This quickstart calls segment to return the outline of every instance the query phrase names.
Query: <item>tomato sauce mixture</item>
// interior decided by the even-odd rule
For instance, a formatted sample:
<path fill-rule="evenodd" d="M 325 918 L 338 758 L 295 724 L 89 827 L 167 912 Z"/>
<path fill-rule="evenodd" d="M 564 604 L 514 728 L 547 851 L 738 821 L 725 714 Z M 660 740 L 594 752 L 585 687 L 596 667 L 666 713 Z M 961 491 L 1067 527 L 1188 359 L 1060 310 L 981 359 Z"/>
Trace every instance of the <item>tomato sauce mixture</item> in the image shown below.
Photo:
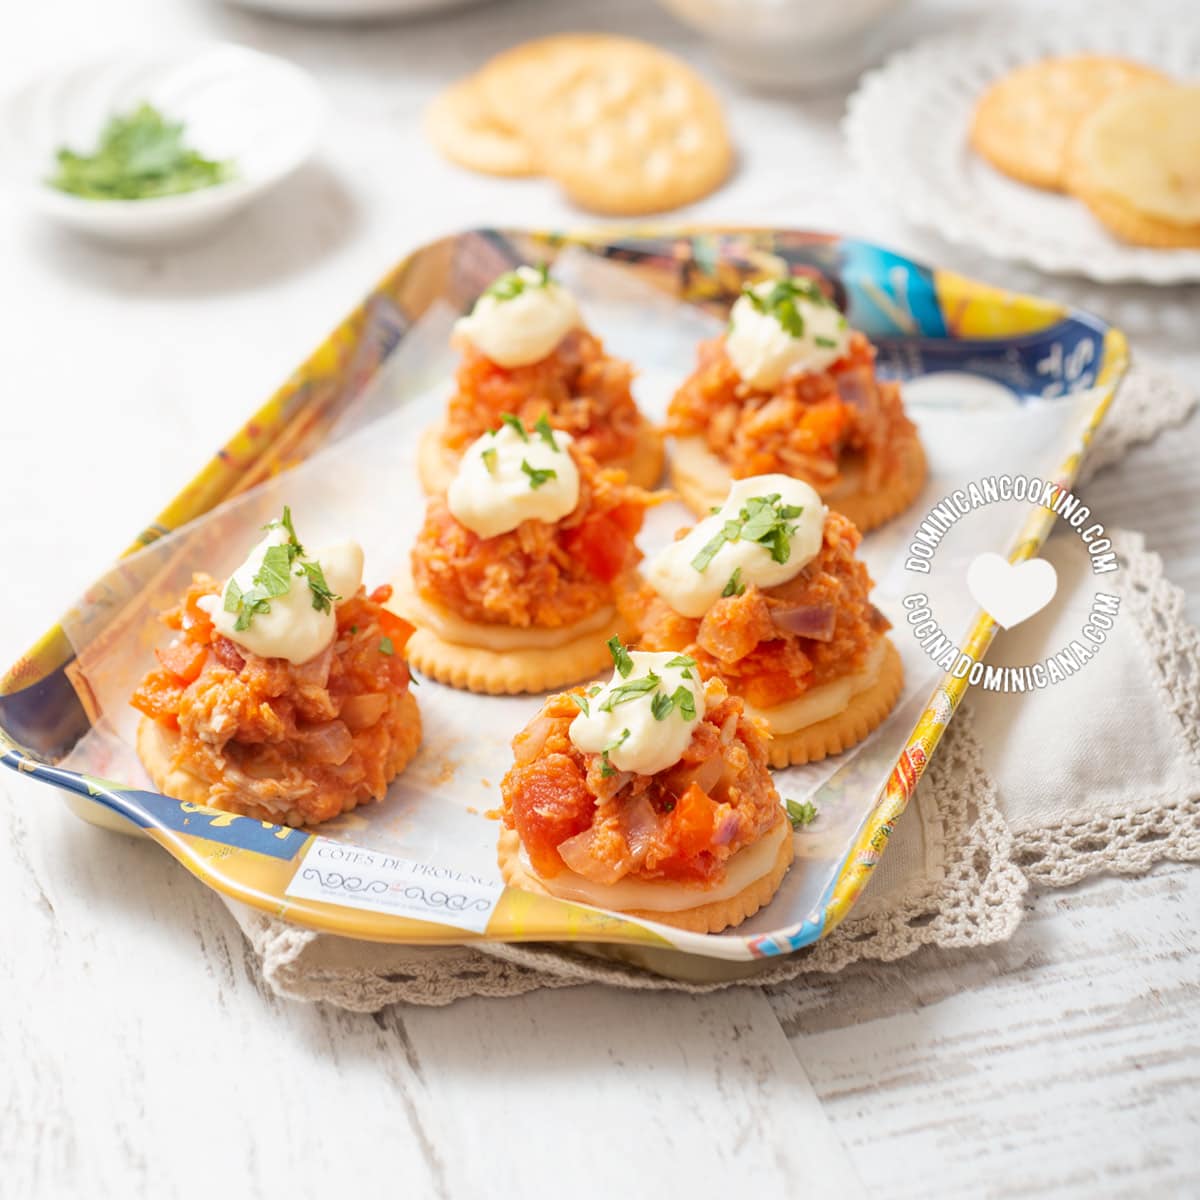
<path fill-rule="evenodd" d="M 903 408 L 898 384 L 877 381 L 874 370 L 875 350 L 862 334 L 854 330 L 847 353 L 826 371 L 786 376 L 774 391 L 759 391 L 744 382 L 726 353 L 724 334 L 699 345 L 697 368 L 671 399 L 667 431 L 676 436 L 702 436 L 710 450 L 728 465 L 735 479 L 778 472 L 804 479 L 824 494 L 836 488 L 849 454 L 863 467 L 862 489 L 875 489 L 896 470 L 898 454 L 916 433 Z"/>
<path fill-rule="evenodd" d="M 502 782 L 504 822 L 518 833 L 535 871 L 547 879 L 567 868 L 597 883 L 611 884 L 623 878 L 704 883 L 720 882 L 729 858 L 758 839 L 780 818 L 780 800 L 767 768 L 766 739 L 757 724 L 745 718 L 741 702 L 717 679 L 706 684 L 707 709 L 679 763 L 653 776 L 617 771 L 605 777 L 601 755 L 581 752 L 569 738 L 569 725 L 580 712 L 567 692 L 548 698 L 538 716 L 513 740 L 514 764 Z"/>
<path fill-rule="evenodd" d="M 553 427 L 572 434 L 576 444 L 602 464 L 628 459 L 634 452 L 642 420 L 630 391 L 633 370 L 627 362 L 606 356 L 602 342 L 587 330 L 577 329 L 568 333 L 550 355 L 532 364 L 509 368 L 499 366 L 467 341 L 462 346 L 463 358 L 456 375 L 456 390 L 449 404 L 444 434 L 445 445 L 459 451 L 485 433 L 498 427 L 502 413 L 515 413 L 529 429 L 546 412 Z"/>
<path fill-rule="evenodd" d="M 402 652 L 413 627 L 382 607 L 392 590 L 386 585 L 367 595 L 364 589 L 336 606 L 336 639 L 320 654 L 298 666 L 282 658 L 260 658 L 219 634 L 198 600 L 222 592 L 214 578 L 197 574 L 180 605 L 163 613 L 161 620 L 178 635 L 157 654 L 160 666 L 150 671 L 133 694 L 131 705 L 180 736 L 175 764 L 209 785 L 209 804 L 276 822 L 314 824 L 384 795 L 391 778 L 411 754 L 421 734 L 408 696 L 409 674 Z"/>
<path fill-rule="evenodd" d="M 641 489 L 628 485 L 623 470 L 600 470 L 593 459 L 573 445 L 569 449 L 580 471 L 580 496 L 575 509 L 555 524 L 529 519 L 512 531 L 490 538 L 482 538 L 455 520 L 443 498 L 432 497 L 411 557 L 414 586 L 423 598 L 470 621 L 522 627 L 555 628 L 573 624 L 614 603 L 614 584 L 642 558 L 634 541 L 652 497 Z"/>
<path fill-rule="evenodd" d="M 638 648 L 653 651 L 678 650 L 695 658 L 703 675 L 723 678 L 731 690 L 761 710 L 796 699 L 809 690 L 863 668 L 870 649 L 891 624 L 868 599 L 872 582 L 864 564 L 854 556 L 862 536 L 850 520 L 832 511 L 827 516 L 821 550 L 791 581 L 763 590 L 749 585 L 742 594 L 720 598 L 702 619 L 680 616 L 648 584 L 622 601 L 627 617 L 642 627 Z"/>

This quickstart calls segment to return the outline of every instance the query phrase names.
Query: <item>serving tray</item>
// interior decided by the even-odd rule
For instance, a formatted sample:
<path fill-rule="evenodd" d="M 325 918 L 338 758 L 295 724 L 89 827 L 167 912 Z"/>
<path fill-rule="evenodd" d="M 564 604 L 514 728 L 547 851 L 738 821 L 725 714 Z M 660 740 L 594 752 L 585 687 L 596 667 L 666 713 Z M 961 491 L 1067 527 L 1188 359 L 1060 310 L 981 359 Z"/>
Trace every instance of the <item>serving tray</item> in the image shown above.
<path fill-rule="evenodd" d="M 207 885 L 231 897 L 306 927 L 361 939 L 438 945 L 479 939 L 608 943 L 634 952 L 658 948 L 747 963 L 794 951 L 829 933 L 860 896 L 968 684 L 925 663 L 902 623 L 897 555 L 932 503 L 982 470 L 1023 469 L 1069 488 L 1127 363 L 1124 336 L 1095 317 L 1052 302 L 1005 292 L 921 265 L 866 243 L 805 231 L 709 228 L 603 234 L 473 230 L 426 245 L 401 262 L 143 532 L 116 565 L 0 681 L 0 762 L 68 792 L 79 815 L 151 836 Z M 818 799 L 819 818 L 797 834 L 797 859 L 779 897 L 742 927 L 720 935 L 694 934 L 503 886 L 494 862 L 495 807 L 506 738 L 536 709 L 539 699 L 469 697 L 424 680 L 417 694 L 426 727 L 425 748 L 383 801 L 311 833 L 176 801 L 142 786 L 129 748 L 124 683 L 116 689 L 104 664 L 147 653 L 162 634 L 150 618 L 170 596 L 180 569 L 215 569 L 216 550 L 304 481 L 345 477 L 346 454 L 369 476 L 374 462 L 390 470 L 398 523 L 419 518 L 420 503 L 410 471 L 417 436 L 443 399 L 453 360 L 418 352 L 431 339 L 444 347 L 445 315 L 463 311 L 496 274 L 520 262 L 550 260 L 580 293 L 585 316 L 616 354 L 627 353 L 643 373 L 634 391 L 653 417 L 691 366 L 695 338 L 721 320 L 744 281 L 783 270 L 820 272 L 851 319 L 877 345 L 880 374 L 902 379 L 931 461 L 931 483 L 911 511 L 865 540 L 863 548 L 908 671 L 908 689 L 893 717 L 855 753 L 779 775 L 781 793 Z M 1017 561 L 1036 555 L 1055 518 L 1047 508 L 997 514 L 986 527 L 986 546 Z M 982 659 L 997 628 L 951 577 L 936 599 L 965 652 Z M 399 568 L 412 538 L 372 544 L 368 536 L 368 578 L 374 581 Z M 475 730 L 483 748 L 476 756 L 455 747 Z M 330 500 L 355 513 L 350 483 Z M 505 737 L 483 736 L 497 719 Z M 102 778 L 111 763 L 125 782 Z"/>

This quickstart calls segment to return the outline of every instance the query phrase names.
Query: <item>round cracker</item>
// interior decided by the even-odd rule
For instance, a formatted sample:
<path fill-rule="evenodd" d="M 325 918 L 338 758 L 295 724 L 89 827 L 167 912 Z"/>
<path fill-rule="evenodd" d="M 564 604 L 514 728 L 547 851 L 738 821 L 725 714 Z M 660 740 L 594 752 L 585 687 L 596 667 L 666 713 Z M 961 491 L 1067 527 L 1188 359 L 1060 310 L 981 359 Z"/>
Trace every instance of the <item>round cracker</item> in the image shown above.
<path fill-rule="evenodd" d="M 547 107 L 571 81 L 583 63 L 597 56 L 650 49 L 645 44 L 629 38 L 602 34 L 561 34 L 530 40 L 494 56 L 475 75 L 479 91 L 489 111 L 509 129 L 523 130 L 532 118 Z"/>
<path fill-rule="evenodd" d="M 788 734 L 773 735 L 768 745 L 768 757 L 772 766 L 778 768 L 815 762 L 831 755 L 838 754 L 860 742 L 888 716 L 898 700 L 903 683 L 903 667 L 899 654 L 889 640 L 879 676 L 873 685 L 852 697 L 848 706 L 841 712 Z M 760 713 L 770 724 L 770 709 Z"/>
<path fill-rule="evenodd" d="M 1131 243 L 1160 248 L 1200 247 L 1200 177 L 1195 170 L 1200 158 L 1200 87 L 1163 83 L 1130 88 L 1108 99 L 1081 122 L 1071 143 L 1067 167 L 1067 186 L 1116 236 Z"/>
<path fill-rule="evenodd" d="M 419 441 L 417 466 L 420 483 L 427 495 L 444 494 L 458 469 L 461 453 L 446 445 L 444 441 L 444 422 L 439 422 L 424 429 Z M 633 453 L 626 457 L 598 464 L 603 468 L 619 468 L 625 470 L 630 484 L 649 490 L 654 489 L 662 479 L 665 461 L 665 445 L 663 433 L 643 418 Z"/>
<path fill-rule="evenodd" d="M 209 782 L 176 764 L 180 743 L 180 733 L 144 716 L 139 723 L 136 736 L 136 751 L 158 791 L 183 802 L 220 809 L 272 823 L 300 826 L 306 822 L 298 811 L 276 812 L 250 801 L 243 802 L 231 797 L 211 798 Z M 389 782 L 401 773 L 417 753 L 422 735 L 421 718 L 415 698 L 409 691 L 400 696 L 401 711 L 398 715 L 405 735 L 403 740 L 394 743 Z M 343 811 L 350 811 L 362 804 L 371 803 L 370 796 L 350 803 Z"/>
<path fill-rule="evenodd" d="M 578 53 L 549 102 L 527 114 L 521 127 L 548 173 L 580 207 L 606 215 L 631 216 L 674 209 L 702 198 L 725 181 L 733 165 L 733 152 L 719 101 L 706 83 L 679 60 L 645 45 L 620 43 L 595 45 L 590 51 Z"/>
<path fill-rule="evenodd" d="M 418 628 L 406 644 L 406 658 L 411 665 L 434 680 L 450 686 L 478 693 L 496 695 L 544 692 L 596 676 L 612 661 L 606 643 L 615 635 L 626 641 L 630 632 L 619 615 L 614 614 L 612 622 L 554 647 L 493 650 L 446 641 L 429 629 Z"/>
<path fill-rule="evenodd" d="M 663 924 L 698 933 L 717 933 L 741 923 L 768 903 L 776 893 L 794 858 L 794 838 L 789 834 L 781 839 L 779 850 L 769 869 L 761 876 L 727 899 L 697 904 L 693 907 L 676 911 L 618 910 L 623 916 Z M 520 839 L 515 830 L 503 828 L 499 837 L 497 854 L 500 870 L 506 884 L 543 895 L 554 895 L 522 861 Z M 769 837 L 778 826 L 773 824 L 762 836 Z M 786 820 L 781 812 L 779 821 Z"/>
<path fill-rule="evenodd" d="M 672 209 L 707 194 L 727 177 L 733 157 L 720 105 L 707 85 L 683 63 L 645 43 L 607 35 L 558 35 L 526 43 L 496 57 L 483 67 L 477 78 L 488 106 L 497 118 L 529 140 L 546 169 L 578 204 L 602 213 L 625 215 Z"/>
<path fill-rule="evenodd" d="M 1110 96 L 1137 83 L 1166 80 L 1164 74 L 1136 62 L 1117 57 L 1086 55 L 1049 58 L 1018 68 L 992 84 L 979 99 L 971 125 L 970 142 L 973 148 L 999 170 L 1024 183 L 1052 190 L 1065 190 L 1068 146 L 1080 121 Z"/>
<path fill-rule="evenodd" d="M 468 77 L 447 88 L 433 101 L 426 114 L 426 132 L 436 148 L 448 159 L 469 169 L 489 174 L 512 177 L 530 176 L 538 173 L 533 152 L 520 135 L 497 120 L 491 112 L 475 77 Z"/>
<path fill-rule="evenodd" d="M 876 528 L 905 510 L 921 491 L 927 476 L 927 461 L 916 430 L 901 444 L 896 466 L 885 479 L 882 486 L 869 492 L 860 488 L 824 498 L 829 507 L 845 515 L 863 532 Z M 713 507 L 724 503 L 733 480 L 728 467 L 707 445 L 699 435 L 674 439 L 670 468 L 670 483 L 691 510 L 699 517 L 707 516 Z"/>

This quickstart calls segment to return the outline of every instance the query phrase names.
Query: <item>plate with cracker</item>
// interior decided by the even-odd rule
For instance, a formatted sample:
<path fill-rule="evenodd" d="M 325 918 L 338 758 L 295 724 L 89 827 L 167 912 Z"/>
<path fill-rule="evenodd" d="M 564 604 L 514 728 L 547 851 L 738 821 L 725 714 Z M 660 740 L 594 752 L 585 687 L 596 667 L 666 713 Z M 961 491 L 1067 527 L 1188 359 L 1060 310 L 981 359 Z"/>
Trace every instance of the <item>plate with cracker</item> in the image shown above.
<path fill-rule="evenodd" d="M 714 981 L 752 972 L 827 935 L 859 899 L 892 837 L 922 836 L 900 818 L 998 627 L 969 597 L 957 570 L 906 578 L 904 562 L 934 506 L 992 472 L 1070 485 L 1126 367 L 1125 336 L 1096 317 L 1051 301 L 999 291 L 851 238 L 807 230 L 678 228 L 607 234 L 475 228 L 419 248 L 396 265 L 68 613 L 0 681 L 0 764 L 62 789 L 84 819 L 148 837 L 219 894 L 301 925 L 354 938 L 412 944 L 532 941 L 590 946 L 656 971 Z M 1038 553 L 1055 512 L 993 504 L 972 512 L 971 542 L 1019 562 Z M 953 535 L 938 553 L 957 562 Z"/>
<path fill-rule="evenodd" d="M 1077 275 L 1104 282 L 1131 281 L 1168 284 L 1200 280 L 1200 39 L 1193 5 L 1161 2 L 1142 9 L 1057 10 L 1053 20 L 1006 19 L 977 26 L 972 32 L 933 39 L 899 54 L 867 77 L 849 103 L 844 130 L 857 168 L 913 223 L 932 230 L 947 240 L 1057 274 Z"/>

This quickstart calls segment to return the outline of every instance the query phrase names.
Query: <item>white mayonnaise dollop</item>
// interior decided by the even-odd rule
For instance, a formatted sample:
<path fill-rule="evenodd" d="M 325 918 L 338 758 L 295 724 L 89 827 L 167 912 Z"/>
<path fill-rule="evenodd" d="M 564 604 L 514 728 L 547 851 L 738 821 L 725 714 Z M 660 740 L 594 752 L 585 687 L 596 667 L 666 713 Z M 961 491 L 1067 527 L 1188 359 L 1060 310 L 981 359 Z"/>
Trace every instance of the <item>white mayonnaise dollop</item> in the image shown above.
<path fill-rule="evenodd" d="M 672 652 L 632 652 L 628 653 L 633 667 L 625 677 L 615 669 L 611 681 L 594 695 L 586 696 L 588 712 L 581 711 L 568 728 L 573 745 L 587 753 L 606 753 L 611 769 L 649 775 L 665 770 L 678 762 L 691 740 L 693 730 L 706 713 L 703 687 L 694 663 Z M 682 689 L 690 698 L 690 704 L 666 703 Z M 658 706 L 661 716 L 655 716 L 655 697 L 659 697 Z"/>
<path fill-rule="evenodd" d="M 801 336 L 793 336 L 774 313 L 759 311 L 751 297 L 743 295 L 733 305 L 725 346 L 727 355 L 744 381 L 756 388 L 773 388 L 787 375 L 821 371 L 845 355 L 849 341 L 849 327 L 836 306 L 796 293 L 793 302 L 802 324 Z M 756 285 L 751 289 L 760 297 L 767 298 L 779 281 L 771 280 Z"/>
<path fill-rule="evenodd" d="M 448 508 L 455 519 L 482 538 L 490 538 L 508 532 L 530 518 L 551 523 L 574 511 L 579 499 L 579 472 L 568 448 L 572 442 L 571 435 L 554 429 L 548 437 L 537 430 L 526 431 L 524 436 L 507 422 L 494 432 L 483 435 L 468 447 L 447 493 Z"/>
<path fill-rule="evenodd" d="M 218 632 L 250 652 L 263 657 L 280 657 L 297 664 L 308 661 L 326 648 L 336 635 L 336 620 L 333 603 L 323 612 L 313 607 L 313 594 L 301 566 L 302 562 L 319 562 L 329 590 L 341 599 L 348 599 L 356 593 L 362 582 L 363 551 L 357 543 L 345 542 L 297 559 L 291 565 L 288 592 L 266 600 L 270 608 L 254 613 L 247 628 L 236 630 L 237 612 L 225 611 L 224 602 L 229 593 L 229 580 L 218 597 L 206 597 L 199 602 L 209 613 Z M 255 578 L 270 547 L 289 543 L 289 534 L 282 525 L 273 525 L 230 578 L 244 594 L 255 588 Z"/>
<path fill-rule="evenodd" d="M 566 334 L 581 323 L 579 311 L 570 292 L 532 267 L 523 266 L 499 279 L 479 298 L 470 314 L 456 321 L 455 330 L 470 340 L 483 355 L 503 367 L 515 367 L 539 361 L 550 354 Z"/>
<path fill-rule="evenodd" d="M 656 555 L 645 570 L 648 581 L 678 614 L 701 619 L 723 594 L 753 585 L 763 588 L 779 585 L 796 576 L 820 551 L 827 510 L 818 493 L 809 484 L 785 475 L 771 474 L 735 481 L 721 510 L 699 522 L 686 536 L 666 547 Z M 776 561 L 770 545 L 740 535 L 742 529 L 753 535 L 765 520 L 771 524 L 774 517 L 784 525 L 788 552 L 784 561 Z M 774 495 L 780 498 L 748 527 L 743 514 L 751 516 L 763 506 L 751 502 Z M 800 508 L 797 516 L 783 517 L 782 510 Z M 705 548 L 715 541 L 718 547 L 710 554 Z M 738 536 L 733 535 L 731 522 L 739 526 Z"/>

